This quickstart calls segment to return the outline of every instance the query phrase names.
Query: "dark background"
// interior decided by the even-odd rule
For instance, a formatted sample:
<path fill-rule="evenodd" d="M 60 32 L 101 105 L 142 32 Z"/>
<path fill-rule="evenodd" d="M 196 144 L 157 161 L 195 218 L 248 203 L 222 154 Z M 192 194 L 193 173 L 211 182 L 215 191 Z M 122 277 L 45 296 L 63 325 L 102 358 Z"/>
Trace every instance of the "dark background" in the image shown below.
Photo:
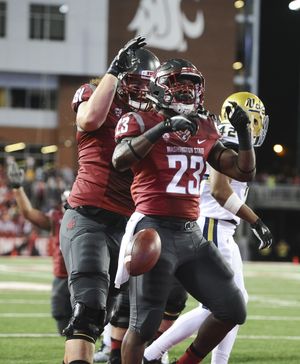
<path fill-rule="evenodd" d="M 292 11 L 287 7 L 291 0 L 278 0 L 274 1 L 266 0 L 261 0 L 261 9 L 260 48 L 259 85 L 259 94 L 265 105 L 266 111 L 270 118 L 270 124 L 268 133 L 263 147 L 257 150 L 258 162 L 258 172 L 263 171 L 290 176 L 296 174 L 300 175 L 299 164 L 299 155 L 297 159 L 300 148 L 296 143 L 300 144 L 299 135 L 298 124 L 300 124 L 300 94 L 299 90 L 300 68 L 300 11 Z M 286 155 L 280 157 L 275 154 L 272 149 L 273 145 L 278 143 L 284 145 L 287 149 Z M 298 162 L 298 171 L 296 169 Z"/>

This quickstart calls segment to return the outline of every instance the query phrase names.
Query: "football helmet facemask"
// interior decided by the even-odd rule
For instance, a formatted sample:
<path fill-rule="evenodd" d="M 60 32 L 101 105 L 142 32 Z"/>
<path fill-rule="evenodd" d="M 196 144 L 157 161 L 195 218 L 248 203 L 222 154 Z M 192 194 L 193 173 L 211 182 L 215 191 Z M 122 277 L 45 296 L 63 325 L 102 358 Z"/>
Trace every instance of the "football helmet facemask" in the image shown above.
<path fill-rule="evenodd" d="M 148 111 L 151 107 L 151 101 L 145 96 L 149 91 L 149 86 L 150 78 L 154 73 L 154 72 L 160 64 L 159 59 L 150 51 L 144 48 L 141 48 L 135 51 L 135 55 L 138 61 L 137 65 L 135 69 L 121 76 L 117 90 L 118 93 L 131 108 L 135 111 Z"/>
<path fill-rule="evenodd" d="M 226 110 L 229 107 L 233 109 L 232 103 L 236 103 L 238 105 L 246 111 L 250 119 L 250 125 L 252 133 L 253 143 L 253 147 L 258 147 L 262 145 L 264 141 L 268 129 L 269 121 L 269 117 L 265 113 L 265 109 L 264 105 L 260 99 L 254 94 L 249 92 L 238 92 L 229 96 L 224 102 L 221 109 L 220 121 L 219 130 L 222 135 L 223 140 L 231 143 L 238 144 L 238 140 L 236 131 L 230 123 L 228 117 Z"/>
<path fill-rule="evenodd" d="M 160 109 L 171 109 L 178 113 L 188 115 L 195 112 L 202 107 L 204 92 L 204 79 L 202 75 L 192 63 L 183 59 L 171 59 L 161 64 L 161 66 L 157 69 L 150 82 L 150 93 L 148 96 L 156 105 Z"/>

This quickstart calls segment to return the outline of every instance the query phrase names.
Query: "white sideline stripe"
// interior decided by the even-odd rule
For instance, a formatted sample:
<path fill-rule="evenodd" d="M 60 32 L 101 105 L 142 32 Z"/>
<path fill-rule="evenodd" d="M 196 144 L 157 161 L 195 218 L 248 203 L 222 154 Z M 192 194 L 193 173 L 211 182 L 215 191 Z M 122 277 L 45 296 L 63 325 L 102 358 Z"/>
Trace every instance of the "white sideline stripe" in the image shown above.
<path fill-rule="evenodd" d="M 258 335 L 239 335 L 238 334 L 237 339 L 244 340 L 269 340 L 267 341 L 273 340 L 271 341 L 277 340 L 296 341 L 300 341 L 300 336 L 276 336 Z M 197 335 L 192 335 L 191 338 L 195 338 L 196 336 Z"/>
<path fill-rule="evenodd" d="M 0 317 L 5 318 L 33 318 L 46 317 L 50 317 L 52 316 L 48 313 L 0 313 Z"/>
<path fill-rule="evenodd" d="M 270 336 L 262 335 L 258 336 L 252 335 L 239 335 L 238 334 L 237 339 L 248 340 L 289 340 L 300 341 L 300 336 Z"/>
<path fill-rule="evenodd" d="M 271 316 L 253 315 L 249 315 L 248 317 L 247 315 L 247 320 L 253 320 L 270 321 L 300 321 L 300 317 L 290 316 Z"/>
<path fill-rule="evenodd" d="M 300 317 L 290 316 L 271 316 L 253 315 L 248 315 L 247 320 L 269 321 L 300 321 Z M 52 316 L 48 313 L 15 313 L 11 312 L 13 313 L 0 313 L 0 317 L 7 318 L 31 318 L 46 317 L 50 317 Z"/>
<path fill-rule="evenodd" d="M 33 305 L 41 304 L 45 304 L 49 305 L 50 301 L 51 300 L 33 300 L 15 299 L 11 299 L 3 300 L 5 299 L 0 299 L 0 304 L 6 304 L 4 305 L 15 304 L 22 304 L 20 305 L 29 304 L 35 304 Z"/>
<path fill-rule="evenodd" d="M 252 335 L 239 335 L 238 334 L 237 339 L 246 340 L 283 340 L 300 341 L 300 336 L 270 336 L 262 335 L 258 336 Z M 59 335 L 57 334 L 45 333 L 47 334 L 39 333 L 0 333 L 0 338 L 28 338 L 32 337 L 41 338 L 55 337 L 59 337 Z M 196 335 L 191 336 L 196 338 Z"/>
<path fill-rule="evenodd" d="M 5 290 L 20 290 L 47 291 L 51 291 L 51 284 L 45 284 L 29 282 L 18 282 L 12 281 L 10 282 L 0 282 L 0 289 Z"/>
<path fill-rule="evenodd" d="M 11 333 L 13 334 L 0 333 L 0 337 L 5 338 L 28 338 L 33 337 L 40 338 L 57 337 L 61 337 L 57 334 L 52 333 L 54 334 L 49 333 L 45 334 L 33 333 Z"/>

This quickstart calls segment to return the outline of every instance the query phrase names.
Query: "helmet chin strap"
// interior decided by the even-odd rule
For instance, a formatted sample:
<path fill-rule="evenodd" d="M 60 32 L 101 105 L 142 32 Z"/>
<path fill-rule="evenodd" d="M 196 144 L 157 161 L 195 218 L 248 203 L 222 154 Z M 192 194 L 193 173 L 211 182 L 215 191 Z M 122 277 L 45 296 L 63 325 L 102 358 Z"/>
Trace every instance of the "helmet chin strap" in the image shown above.
<path fill-rule="evenodd" d="M 170 107 L 171 109 L 180 114 L 187 115 L 188 115 L 195 112 L 196 110 L 194 103 L 189 105 L 181 103 L 177 103 L 175 104 L 171 104 Z"/>

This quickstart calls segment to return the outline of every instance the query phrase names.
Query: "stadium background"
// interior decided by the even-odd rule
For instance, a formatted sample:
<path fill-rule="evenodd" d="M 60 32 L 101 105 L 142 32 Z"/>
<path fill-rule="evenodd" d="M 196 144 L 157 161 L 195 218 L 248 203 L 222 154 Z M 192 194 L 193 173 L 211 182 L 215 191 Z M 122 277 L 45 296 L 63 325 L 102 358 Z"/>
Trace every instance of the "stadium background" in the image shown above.
<path fill-rule="evenodd" d="M 238 231 L 240 245 L 244 259 L 259 260 L 278 260 L 298 262 L 300 255 L 300 231 L 297 225 L 297 217 L 300 207 L 300 104 L 299 100 L 300 58 L 299 42 L 300 12 L 290 12 L 287 0 L 272 2 L 255 0 L 239 1 L 217 0 L 90 0 L 84 4 L 78 0 L 67 0 L 60 3 L 54 0 L 41 0 L 37 3 L 29 0 L 0 1 L 0 149 L 1 177 L 0 254 L 47 254 L 47 236 L 44 232 L 36 231 L 19 216 L 9 190 L 6 185 L 5 168 L 7 161 L 13 157 L 26 171 L 26 190 L 35 206 L 46 211 L 55 205 L 61 190 L 70 186 L 77 168 L 74 122 L 74 116 L 70 107 L 70 102 L 77 87 L 92 77 L 104 74 L 109 63 L 120 47 L 129 39 L 138 34 L 143 34 L 150 40 L 149 48 L 155 52 L 161 60 L 178 57 L 190 59 L 201 71 L 206 79 L 205 105 L 210 110 L 218 114 L 222 101 L 231 93 L 238 90 L 248 90 L 257 93 L 264 102 L 271 121 L 270 128 L 265 144 L 258 152 L 258 173 L 256 181 L 251 187 L 249 202 L 263 218 L 274 234 L 275 244 L 266 256 L 257 252 L 257 242 L 245 223 Z M 276 154 L 273 150 L 274 144 L 282 144 L 283 150 Z M 24 244 L 24 249 L 14 249 Z"/>

